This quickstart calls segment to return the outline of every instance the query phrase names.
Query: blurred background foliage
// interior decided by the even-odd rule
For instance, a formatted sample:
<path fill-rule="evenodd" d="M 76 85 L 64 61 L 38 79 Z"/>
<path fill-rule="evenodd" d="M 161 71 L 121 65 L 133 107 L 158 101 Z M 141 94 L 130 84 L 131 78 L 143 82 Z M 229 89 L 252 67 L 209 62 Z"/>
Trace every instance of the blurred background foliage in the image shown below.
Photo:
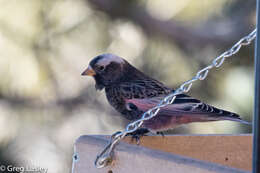
<path fill-rule="evenodd" d="M 113 53 L 123 57 L 146 73 L 174 88 L 178 87 L 183 82 L 189 79 L 201 68 L 210 63 L 213 58 L 232 46 L 233 43 L 253 30 L 255 26 L 255 0 L 204 0 L 196 1 L 188 0 L 176 1 L 166 0 L 162 1 L 146 0 L 119 1 L 93 0 L 0 0 L 0 107 L 0 163 L 5 164 L 9 163 L 21 165 L 35 165 L 48 168 L 49 172 L 68 172 L 71 168 L 74 141 L 81 135 L 88 134 L 109 134 L 122 129 L 127 123 L 108 105 L 103 92 L 95 92 L 93 79 L 80 76 L 81 72 L 86 68 L 92 57 L 107 52 Z M 211 104 L 240 114 L 243 119 L 251 121 L 253 106 L 253 91 L 254 81 L 253 70 L 254 46 L 252 44 L 244 48 L 235 56 L 227 60 L 221 68 L 212 70 L 206 80 L 195 84 L 189 94 Z M 167 132 L 173 134 L 182 133 L 208 133 L 212 134 L 251 133 L 251 127 L 232 122 L 215 122 L 211 123 L 195 123 Z"/>

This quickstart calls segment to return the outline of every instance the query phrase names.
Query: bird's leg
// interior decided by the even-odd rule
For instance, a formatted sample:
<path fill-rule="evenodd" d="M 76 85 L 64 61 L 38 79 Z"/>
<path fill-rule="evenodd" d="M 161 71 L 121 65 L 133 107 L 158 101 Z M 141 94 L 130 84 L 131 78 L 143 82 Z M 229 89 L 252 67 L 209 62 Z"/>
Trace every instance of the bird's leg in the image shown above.
<path fill-rule="evenodd" d="M 145 128 L 141 128 L 139 129 L 138 129 L 135 131 L 131 133 L 129 133 L 125 136 L 132 136 L 132 141 L 135 140 L 136 140 L 138 146 L 140 143 L 140 139 L 142 136 L 146 136 L 144 135 L 149 132 L 149 130 Z"/>
<path fill-rule="evenodd" d="M 157 135 L 161 135 L 162 137 L 166 137 L 165 136 L 164 132 L 160 131 L 156 132 Z"/>

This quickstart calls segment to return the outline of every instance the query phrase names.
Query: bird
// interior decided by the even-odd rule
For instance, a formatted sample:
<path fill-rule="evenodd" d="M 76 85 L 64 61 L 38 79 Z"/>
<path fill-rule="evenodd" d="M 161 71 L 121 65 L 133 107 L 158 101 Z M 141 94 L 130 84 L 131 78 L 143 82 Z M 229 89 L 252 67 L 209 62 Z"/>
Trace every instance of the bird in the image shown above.
<path fill-rule="evenodd" d="M 126 119 L 133 121 L 141 118 L 143 113 L 159 104 L 162 99 L 175 91 L 173 88 L 168 87 L 161 82 L 145 74 L 136 68 L 123 58 L 111 53 L 106 53 L 94 57 L 90 62 L 87 68 L 81 75 L 94 77 L 96 90 L 105 90 L 106 97 L 110 105 Z M 196 122 L 207 122 L 223 120 L 235 121 L 246 124 L 250 124 L 249 122 L 242 120 L 238 114 L 217 108 L 185 94 L 178 94 L 173 103 L 161 108 L 157 115 L 148 120 L 145 120 L 140 128 L 131 134 L 134 138 L 138 139 L 145 134 L 149 132 L 160 134 L 170 129 L 173 129 L 180 125 Z"/>

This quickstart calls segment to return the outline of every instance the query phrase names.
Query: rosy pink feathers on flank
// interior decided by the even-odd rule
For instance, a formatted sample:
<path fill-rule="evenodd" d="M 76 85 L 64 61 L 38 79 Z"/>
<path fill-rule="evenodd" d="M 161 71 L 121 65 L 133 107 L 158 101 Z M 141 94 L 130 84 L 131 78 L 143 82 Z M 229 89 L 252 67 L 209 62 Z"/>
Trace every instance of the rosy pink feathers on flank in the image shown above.
<path fill-rule="evenodd" d="M 227 120 L 240 122 L 246 124 L 251 124 L 246 121 L 241 120 L 237 114 L 231 113 L 214 107 L 201 102 L 188 96 L 184 95 L 182 96 L 178 96 L 175 100 L 176 104 L 171 104 L 161 108 L 157 115 L 151 119 L 143 122 L 143 127 L 147 128 L 153 131 L 162 131 L 166 130 L 171 129 L 179 125 L 194 122 L 205 122 L 210 121 Z M 132 104 L 143 113 L 154 107 L 158 105 L 163 98 L 164 97 L 153 97 L 155 98 L 135 99 L 127 99 L 125 104 Z M 186 102 L 182 100 L 190 99 Z M 196 100 L 192 104 L 191 100 Z M 138 117 L 141 118 L 142 114 Z"/>

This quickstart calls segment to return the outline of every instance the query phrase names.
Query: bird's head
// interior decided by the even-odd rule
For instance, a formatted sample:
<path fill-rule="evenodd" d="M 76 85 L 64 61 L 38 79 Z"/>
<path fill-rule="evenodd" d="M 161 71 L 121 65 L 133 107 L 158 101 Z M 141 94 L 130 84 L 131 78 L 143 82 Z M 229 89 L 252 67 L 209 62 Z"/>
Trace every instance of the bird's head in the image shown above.
<path fill-rule="evenodd" d="M 101 90 L 105 87 L 110 85 L 117 81 L 121 79 L 125 69 L 123 65 L 128 64 L 124 59 L 113 54 L 103 54 L 93 58 L 90 62 L 88 68 L 80 75 L 85 75 L 94 77 L 96 84 L 96 89 Z"/>

